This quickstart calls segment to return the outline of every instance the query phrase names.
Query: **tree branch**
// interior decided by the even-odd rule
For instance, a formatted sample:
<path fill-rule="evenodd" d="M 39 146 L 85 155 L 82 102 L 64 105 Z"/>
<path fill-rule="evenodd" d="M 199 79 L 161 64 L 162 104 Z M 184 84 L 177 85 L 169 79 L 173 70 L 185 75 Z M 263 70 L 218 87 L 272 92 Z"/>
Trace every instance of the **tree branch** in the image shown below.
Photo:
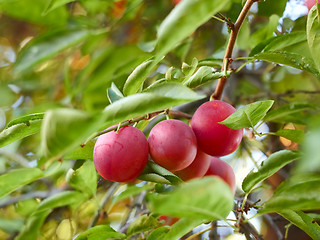
<path fill-rule="evenodd" d="M 221 70 L 228 70 L 230 69 L 230 65 L 232 61 L 232 54 L 238 34 L 241 27 L 250 9 L 254 2 L 258 1 L 256 0 L 247 0 L 239 16 L 234 25 L 229 26 L 231 30 L 229 41 L 227 47 L 224 58 L 224 62 Z M 211 98 L 216 99 L 221 99 L 222 94 L 225 84 L 226 84 L 227 76 L 222 76 L 224 77 L 220 78 L 217 86 L 215 91 L 211 96 Z"/>

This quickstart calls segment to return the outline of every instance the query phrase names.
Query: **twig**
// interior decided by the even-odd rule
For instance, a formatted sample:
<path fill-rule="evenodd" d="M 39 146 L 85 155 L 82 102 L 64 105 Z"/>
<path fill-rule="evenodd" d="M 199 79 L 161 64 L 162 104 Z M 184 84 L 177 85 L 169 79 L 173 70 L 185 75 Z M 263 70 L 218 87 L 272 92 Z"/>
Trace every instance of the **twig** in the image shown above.
<path fill-rule="evenodd" d="M 108 201 L 112 196 L 120 184 L 121 183 L 113 183 L 109 188 L 102 200 L 99 208 L 96 212 L 88 228 L 89 229 L 95 226 L 97 222 L 98 221 L 102 210 L 107 203 Z"/>
<path fill-rule="evenodd" d="M 222 67 L 222 72 L 224 69 L 224 65 L 226 65 L 226 70 L 229 70 L 232 59 L 232 54 L 239 31 L 250 9 L 254 2 L 258 1 L 256 0 L 247 0 L 247 1 L 242 10 L 236 22 L 233 26 L 229 26 L 231 30 L 229 41 L 227 47 L 224 58 L 224 63 Z M 222 76 L 224 77 L 220 78 L 217 86 L 215 91 L 211 96 L 211 98 L 216 99 L 221 99 L 221 97 L 227 78 L 227 76 Z"/>

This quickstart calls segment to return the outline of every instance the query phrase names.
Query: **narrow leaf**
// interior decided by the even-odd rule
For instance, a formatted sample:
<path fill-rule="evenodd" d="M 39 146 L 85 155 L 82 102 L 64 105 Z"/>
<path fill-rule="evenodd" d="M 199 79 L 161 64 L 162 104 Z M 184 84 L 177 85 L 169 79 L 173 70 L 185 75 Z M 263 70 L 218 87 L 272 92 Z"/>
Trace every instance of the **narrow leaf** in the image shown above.
<path fill-rule="evenodd" d="M 107 93 L 108 97 L 110 103 L 112 103 L 124 97 L 120 90 L 118 89 L 116 85 L 112 82 L 111 87 L 107 89 Z"/>
<path fill-rule="evenodd" d="M 276 212 L 279 214 L 301 229 L 306 233 L 313 239 L 320 239 L 320 227 L 317 222 L 314 222 L 312 217 L 305 213 L 301 211 L 283 210 Z"/>
<path fill-rule="evenodd" d="M 1 132 L 0 133 L 0 148 L 18 140 L 26 137 L 36 133 L 40 131 L 42 120 L 29 120 L 29 121 L 25 123 L 21 123 L 13 125 L 5 129 Z"/>
<path fill-rule="evenodd" d="M 200 1 L 188 0 L 184 0 L 175 7 L 165 19 L 160 26 L 158 32 L 158 37 L 156 49 L 160 55 L 164 55 L 172 49 L 182 40 L 187 37 L 192 33 L 200 26 L 211 18 L 215 14 L 228 4 L 228 2 L 223 0 L 204 0 Z"/>
<path fill-rule="evenodd" d="M 200 179 L 196 179 L 180 185 L 172 191 L 165 194 L 153 195 L 152 196 L 149 201 L 149 207 L 152 212 L 175 217 L 184 217 L 202 220 L 220 220 L 226 217 L 232 209 L 233 205 L 233 195 L 230 189 L 224 181 L 219 178 L 210 176 Z"/>
<path fill-rule="evenodd" d="M 0 198 L 1 198 L 15 190 L 40 178 L 44 176 L 43 172 L 40 169 L 36 168 L 24 168 L 20 169 L 17 169 L 7 173 L 0 176 Z"/>
<path fill-rule="evenodd" d="M 307 26 L 306 31 L 307 29 L 307 36 L 309 48 L 314 61 L 317 66 L 319 72 L 320 68 L 320 58 L 319 54 L 320 50 L 320 22 L 317 8 L 313 7 L 309 12 L 308 15 Z"/>
<path fill-rule="evenodd" d="M 301 143 L 303 139 L 304 135 L 304 132 L 302 130 L 286 129 L 280 129 L 282 130 L 278 130 L 275 134 L 279 136 L 283 137 L 297 143 Z"/>
<path fill-rule="evenodd" d="M 156 65 L 155 61 L 151 60 L 147 60 L 134 69 L 135 70 L 131 73 L 126 81 L 124 86 L 123 89 L 124 94 L 128 96 L 129 95 L 137 93 L 141 87 L 145 80 L 149 74 L 152 68 Z"/>
<path fill-rule="evenodd" d="M 68 3 L 76 1 L 74 0 L 51 0 L 50 3 L 49 2 L 47 9 L 42 13 L 45 15 L 57 8 L 62 6 Z"/>
<path fill-rule="evenodd" d="M 314 104 L 301 102 L 294 102 L 289 104 L 281 106 L 277 108 L 272 110 L 265 116 L 264 121 L 277 121 L 282 118 L 286 116 L 294 113 L 298 113 L 302 111 L 311 109 L 315 109 L 316 107 Z"/>
<path fill-rule="evenodd" d="M 269 156 L 266 160 L 262 162 L 260 167 L 259 168 L 256 172 L 251 171 L 245 178 L 242 183 L 242 189 L 246 192 L 250 192 L 253 188 L 254 186 L 267 178 L 271 176 L 283 167 L 291 162 L 296 160 L 300 158 L 300 156 L 301 156 L 299 152 L 286 150 L 281 150 Z"/>
<path fill-rule="evenodd" d="M 107 225 L 97 225 L 99 226 L 95 226 L 80 234 L 74 239 L 77 240 L 96 240 L 115 239 L 125 239 L 126 237 L 126 235 L 122 233 L 116 232 L 114 229 Z"/>
<path fill-rule="evenodd" d="M 62 51 L 68 48 L 77 44 L 93 35 L 94 32 L 86 29 L 75 30 L 65 29 L 64 30 L 50 31 L 50 32 L 35 38 L 30 41 L 22 50 L 18 56 L 13 70 L 15 74 L 16 73 L 24 73 L 31 72 L 34 67 L 53 57 Z"/>
<path fill-rule="evenodd" d="M 247 127 L 254 127 L 259 121 L 263 119 L 268 111 L 272 106 L 274 102 L 273 100 L 267 100 L 265 101 L 260 101 L 249 104 L 239 109 L 231 115 L 226 119 L 220 123 L 225 125 L 230 128 L 235 129 L 239 129 Z"/>
<path fill-rule="evenodd" d="M 166 234 L 169 230 L 169 228 L 164 226 L 162 227 L 156 228 L 155 230 L 151 232 L 149 236 L 148 235 L 147 240 L 163 240 Z"/>
<path fill-rule="evenodd" d="M 144 215 L 140 216 L 131 223 L 130 224 L 127 231 L 127 237 L 129 237 L 139 233 L 145 232 L 154 228 L 160 224 L 157 220 L 156 218 L 151 215 Z"/>
<path fill-rule="evenodd" d="M 44 116 L 44 113 L 34 113 L 36 114 L 32 114 L 20 117 L 13 120 L 9 122 L 7 127 L 9 128 L 9 127 L 19 124 L 23 123 L 27 125 L 29 125 L 30 121 L 38 120 L 42 120 Z"/>

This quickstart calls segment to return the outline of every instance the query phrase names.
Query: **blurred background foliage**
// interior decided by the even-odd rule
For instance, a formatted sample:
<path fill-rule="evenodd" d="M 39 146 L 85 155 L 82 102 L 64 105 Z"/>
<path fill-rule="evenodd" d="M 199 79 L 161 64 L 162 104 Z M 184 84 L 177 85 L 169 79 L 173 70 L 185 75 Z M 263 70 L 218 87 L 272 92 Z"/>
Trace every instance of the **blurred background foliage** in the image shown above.
<path fill-rule="evenodd" d="M 83 0 L 79 1 L 61 0 L 0 0 L 0 130 L 4 129 L 12 119 L 34 113 L 40 113 L 63 107 L 84 110 L 90 114 L 101 112 L 110 102 L 106 91 L 114 84 L 121 91 L 130 73 L 141 63 L 152 56 L 159 26 L 175 5 L 173 1 L 133 0 Z M 258 100 L 275 99 L 273 108 L 288 107 L 267 124 L 263 123 L 257 131 L 274 132 L 283 129 L 304 130 L 308 126 L 313 129 L 307 138 L 301 137 L 298 143 L 305 139 L 304 149 L 314 164 L 319 171 L 319 119 L 317 115 L 320 99 L 320 89 L 319 76 L 310 70 L 304 71 L 289 64 L 275 61 L 261 61 L 247 57 L 262 43 L 268 39 L 290 33 L 301 33 L 301 40 L 284 49 L 299 55 L 312 58 L 306 40 L 307 9 L 303 1 L 279 0 L 262 2 L 253 6 L 237 40 L 232 68 L 241 70 L 230 76 L 223 96 L 224 100 L 238 107 Z M 41 173 L 34 172 L 34 180 L 0 200 L 0 239 L 13 239 L 21 230 L 26 233 L 28 225 L 36 228 L 35 233 L 20 235 L 21 239 L 71 239 L 75 234 L 83 232 L 90 226 L 107 223 L 116 226 L 135 216 L 131 213 L 134 204 L 142 200 L 132 196 L 113 203 L 107 202 L 103 209 L 99 209 L 99 203 L 108 194 L 118 196 L 127 186 L 118 186 L 97 177 L 92 161 L 75 160 L 77 155 L 65 157 L 64 161 L 47 164 Z M 220 68 L 229 35 L 228 29 L 225 23 L 212 18 L 170 51 L 144 83 L 144 88 L 164 77 L 169 68 L 173 67 L 170 77 L 177 81 L 184 75 L 181 67 L 183 62 L 191 64 L 194 58 L 198 58 L 200 64 Z M 282 149 L 298 150 L 298 144 L 290 140 L 276 136 L 254 137 L 251 130 L 247 129 L 245 138 L 239 150 L 227 159 L 237 173 L 238 188 L 242 180 L 254 164 L 258 165 L 270 154 Z M 0 148 L 0 174 L 11 170 L 39 166 L 41 138 L 40 134 L 33 134 Z M 291 170 L 290 165 L 268 180 L 268 187 L 264 187 L 255 198 L 268 198 L 279 183 L 286 178 Z M 242 0 L 229 0 L 221 12 L 234 22 L 242 9 Z M 272 230 L 274 221 L 260 220 L 256 224 L 267 239 L 276 239 Z M 209 96 L 215 89 L 216 81 L 209 81 L 203 85 L 195 87 L 196 91 Z M 60 193 L 65 194 L 58 201 L 43 204 L 43 199 Z M 40 202 L 46 207 L 34 220 L 29 217 L 38 207 Z M 199 104 L 182 106 L 183 111 L 192 113 Z M 217 233 L 226 238 L 232 230 L 221 230 Z M 288 239 L 307 239 L 293 232 Z M 243 239 L 243 235 L 230 235 L 227 239 Z M 92 151 L 93 143 L 89 143 L 87 157 Z M 288 223 L 279 221 L 281 230 Z M 145 127 L 146 123 L 140 122 L 141 128 Z M 10 183 L 0 183 L 1 187 Z"/>

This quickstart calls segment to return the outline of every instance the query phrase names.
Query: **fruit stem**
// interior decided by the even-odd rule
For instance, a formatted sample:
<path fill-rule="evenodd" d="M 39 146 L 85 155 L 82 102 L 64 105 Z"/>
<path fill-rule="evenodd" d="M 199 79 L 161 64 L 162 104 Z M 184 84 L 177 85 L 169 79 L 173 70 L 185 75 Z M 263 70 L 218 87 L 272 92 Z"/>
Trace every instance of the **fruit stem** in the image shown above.
<path fill-rule="evenodd" d="M 232 60 L 232 54 L 236 41 L 239 31 L 250 9 L 254 2 L 257 2 L 257 0 L 247 0 L 244 6 L 235 23 L 235 24 L 229 26 L 231 30 L 231 31 L 227 47 L 224 58 L 224 63 L 221 70 L 223 72 L 225 69 L 228 70 L 230 69 L 230 65 Z M 221 99 L 222 93 L 228 76 L 224 76 L 219 79 L 217 87 L 216 87 L 215 91 L 211 96 L 211 98 L 217 100 Z"/>

